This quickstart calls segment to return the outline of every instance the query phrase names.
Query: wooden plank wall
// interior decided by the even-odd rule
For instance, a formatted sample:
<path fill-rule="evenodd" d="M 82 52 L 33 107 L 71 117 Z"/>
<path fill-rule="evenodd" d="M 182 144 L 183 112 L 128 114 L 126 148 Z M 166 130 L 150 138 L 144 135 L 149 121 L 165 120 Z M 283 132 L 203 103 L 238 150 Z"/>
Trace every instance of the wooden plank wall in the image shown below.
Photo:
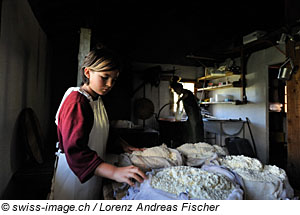
<path fill-rule="evenodd" d="M 288 108 L 287 115 L 287 128 L 288 136 L 287 134 L 288 150 L 288 156 L 287 173 L 291 184 L 294 189 L 300 190 L 300 70 L 298 69 L 296 73 L 292 77 L 290 81 L 287 81 L 287 92 L 288 96 L 287 107 Z M 288 42 L 286 47 L 287 55 L 293 59 L 295 65 L 300 65 L 300 42 Z"/>

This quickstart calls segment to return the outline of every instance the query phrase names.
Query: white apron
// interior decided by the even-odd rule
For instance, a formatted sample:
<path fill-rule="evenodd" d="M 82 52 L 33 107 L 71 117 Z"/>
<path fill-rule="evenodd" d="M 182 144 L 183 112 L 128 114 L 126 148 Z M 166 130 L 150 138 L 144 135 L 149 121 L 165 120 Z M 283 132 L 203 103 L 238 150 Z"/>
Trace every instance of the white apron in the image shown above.
<path fill-rule="evenodd" d="M 72 171 L 69 167 L 64 153 L 57 152 L 58 159 L 57 166 L 52 181 L 52 185 L 50 197 L 49 199 L 54 199 L 63 200 L 67 199 L 88 200 L 99 199 L 101 191 L 102 185 L 102 178 L 98 176 L 93 176 L 89 180 L 82 184 L 77 177 Z M 89 136 L 89 141 L 88 145 L 92 150 L 96 151 L 101 158 L 105 159 L 106 146 L 109 130 L 109 123 L 106 111 L 100 95 L 97 100 L 93 101 L 90 95 L 83 91 L 78 87 L 74 87 L 68 89 L 63 98 L 59 108 L 56 115 L 56 125 L 57 123 L 58 116 L 61 106 L 66 98 L 71 92 L 76 91 L 81 93 L 86 96 L 89 100 L 94 113 L 94 122 L 93 127 Z"/>

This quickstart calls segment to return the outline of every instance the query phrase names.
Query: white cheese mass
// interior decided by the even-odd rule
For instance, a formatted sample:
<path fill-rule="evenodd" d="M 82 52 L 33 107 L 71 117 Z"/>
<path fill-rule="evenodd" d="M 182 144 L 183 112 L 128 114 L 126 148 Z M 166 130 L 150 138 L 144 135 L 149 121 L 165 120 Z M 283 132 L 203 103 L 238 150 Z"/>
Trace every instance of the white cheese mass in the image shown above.
<path fill-rule="evenodd" d="M 241 155 L 239 156 L 227 156 L 223 158 L 218 158 L 220 164 L 225 166 L 233 170 L 239 174 L 244 179 L 255 181 L 275 182 L 278 180 L 283 180 L 287 177 L 285 172 L 283 169 L 279 168 L 276 166 L 268 165 L 264 165 L 257 159 L 248 157 Z"/>
<path fill-rule="evenodd" d="M 237 156 L 228 156 L 221 158 L 219 158 L 217 159 L 220 164 L 225 166 L 231 169 L 249 169 L 253 170 L 262 171 L 263 169 L 264 168 L 262 163 L 257 159 L 248 157 L 241 155 Z"/>
<path fill-rule="evenodd" d="M 170 193 L 178 195 L 181 193 L 188 193 L 189 197 L 193 199 L 210 200 L 223 200 L 227 199 L 229 195 L 234 191 L 235 186 L 229 179 L 224 176 L 220 174 L 215 173 L 211 173 L 197 168 L 185 166 L 178 166 L 172 167 L 165 168 L 160 171 L 156 172 L 151 179 L 151 187 Z"/>

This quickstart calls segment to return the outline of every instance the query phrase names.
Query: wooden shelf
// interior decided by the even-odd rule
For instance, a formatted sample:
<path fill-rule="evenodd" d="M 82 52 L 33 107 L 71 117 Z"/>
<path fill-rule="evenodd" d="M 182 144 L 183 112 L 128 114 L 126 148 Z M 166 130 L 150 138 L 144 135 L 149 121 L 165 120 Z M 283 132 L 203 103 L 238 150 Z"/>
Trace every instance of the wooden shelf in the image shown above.
<path fill-rule="evenodd" d="M 198 93 L 200 91 L 209 91 L 221 89 L 226 88 L 232 88 L 233 86 L 233 84 L 226 84 L 228 85 L 216 86 L 211 87 L 201 88 L 197 89 Z"/>
<path fill-rule="evenodd" d="M 208 105 L 213 104 L 234 104 L 235 106 L 236 102 L 235 101 L 232 101 L 228 102 L 200 102 L 200 104 L 205 104 L 203 105 L 208 104 L 206 105 L 210 104 Z"/>
<path fill-rule="evenodd" d="M 210 80 L 212 80 L 222 78 L 231 76 L 235 75 L 239 75 L 240 77 L 240 74 L 232 74 L 234 73 L 229 71 L 224 74 L 219 74 L 204 76 L 197 79 L 197 81 Z"/>

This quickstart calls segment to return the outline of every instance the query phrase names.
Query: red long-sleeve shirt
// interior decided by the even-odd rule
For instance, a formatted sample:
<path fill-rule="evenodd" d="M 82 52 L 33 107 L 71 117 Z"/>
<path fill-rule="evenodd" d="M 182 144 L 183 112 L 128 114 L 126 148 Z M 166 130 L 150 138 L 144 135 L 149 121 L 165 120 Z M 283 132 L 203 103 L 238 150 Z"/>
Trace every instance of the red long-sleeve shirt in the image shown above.
<path fill-rule="evenodd" d="M 65 100 L 60 109 L 58 117 L 58 123 L 57 127 L 58 139 L 60 144 L 60 148 L 65 155 L 69 166 L 76 176 L 77 176 L 81 183 L 85 182 L 92 177 L 97 166 L 103 162 L 96 152 L 89 148 L 88 143 L 89 139 L 89 135 L 93 126 L 94 120 L 94 114 L 88 99 L 83 95 L 77 91 L 73 91 Z"/>

